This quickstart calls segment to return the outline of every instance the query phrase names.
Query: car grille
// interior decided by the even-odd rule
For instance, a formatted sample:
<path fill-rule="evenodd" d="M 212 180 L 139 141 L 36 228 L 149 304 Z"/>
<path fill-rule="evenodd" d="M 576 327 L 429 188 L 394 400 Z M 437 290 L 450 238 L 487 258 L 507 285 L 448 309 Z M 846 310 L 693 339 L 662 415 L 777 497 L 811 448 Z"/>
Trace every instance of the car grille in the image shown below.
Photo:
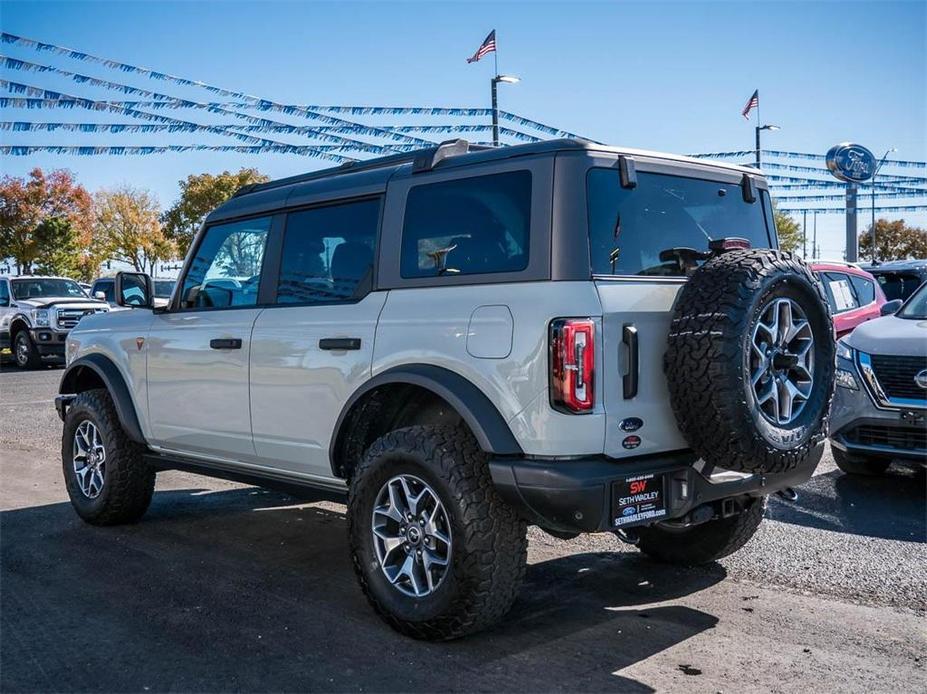
<path fill-rule="evenodd" d="M 927 390 L 918 386 L 915 381 L 915 376 L 922 370 L 927 369 L 927 358 L 912 356 L 902 356 L 870 355 L 873 370 L 883 390 L 889 398 L 897 398 L 927 400 Z"/>
<path fill-rule="evenodd" d="M 94 309 L 59 309 L 57 312 L 57 324 L 59 329 L 69 330 L 75 327 L 80 320 L 86 315 L 90 315 L 96 312 Z"/>
<path fill-rule="evenodd" d="M 913 451 L 927 451 L 927 428 L 886 427 L 862 425 L 853 429 L 846 434 L 847 442 L 870 446 L 880 446 Z"/>

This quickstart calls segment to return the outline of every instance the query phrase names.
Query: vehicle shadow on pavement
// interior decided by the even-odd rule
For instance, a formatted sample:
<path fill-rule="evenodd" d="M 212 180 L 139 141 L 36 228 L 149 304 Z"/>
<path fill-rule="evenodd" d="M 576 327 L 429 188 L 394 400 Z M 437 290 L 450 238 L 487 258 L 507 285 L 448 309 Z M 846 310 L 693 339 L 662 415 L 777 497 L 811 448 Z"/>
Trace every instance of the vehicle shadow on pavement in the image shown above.
<path fill-rule="evenodd" d="M 683 606 L 649 606 L 656 602 L 690 595 L 725 578 L 720 565 L 693 572 L 666 568 L 629 553 L 584 553 L 531 564 L 518 602 L 502 624 L 491 630 L 450 644 L 423 643 L 401 637 L 376 619 L 356 585 L 346 543 L 346 520 L 338 505 L 305 505 L 284 494 L 246 488 L 209 492 L 188 489 L 157 492 L 148 516 L 137 525 L 102 528 L 85 525 L 65 503 L 7 511 L 0 515 L 2 586 L 0 598 L 1 691 L 293 691 L 297 690 L 356 691 L 604 690 L 651 691 L 646 685 L 616 672 L 715 626 L 715 616 Z"/>
<path fill-rule="evenodd" d="M 776 496 L 772 497 L 767 517 L 774 520 L 813 528 L 900 541 L 927 543 L 927 523 L 923 512 L 927 503 L 927 487 L 923 471 L 892 467 L 886 475 L 874 476 L 847 475 L 838 470 L 816 476 L 797 489 L 799 496 L 798 502 L 787 502 Z"/>

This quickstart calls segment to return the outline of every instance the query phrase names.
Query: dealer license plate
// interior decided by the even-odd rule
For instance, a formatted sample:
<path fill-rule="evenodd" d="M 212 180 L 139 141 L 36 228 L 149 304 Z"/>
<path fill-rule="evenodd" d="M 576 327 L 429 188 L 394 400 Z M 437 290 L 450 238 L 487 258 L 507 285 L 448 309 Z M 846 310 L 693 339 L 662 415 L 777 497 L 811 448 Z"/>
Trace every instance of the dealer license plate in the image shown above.
<path fill-rule="evenodd" d="M 643 474 L 630 477 L 612 484 L 612 514 L 614 527 L 621 527 L 633 524 L 650 522 L 666 516 L 665 495 L 665 480 L 663 474 Z"/>

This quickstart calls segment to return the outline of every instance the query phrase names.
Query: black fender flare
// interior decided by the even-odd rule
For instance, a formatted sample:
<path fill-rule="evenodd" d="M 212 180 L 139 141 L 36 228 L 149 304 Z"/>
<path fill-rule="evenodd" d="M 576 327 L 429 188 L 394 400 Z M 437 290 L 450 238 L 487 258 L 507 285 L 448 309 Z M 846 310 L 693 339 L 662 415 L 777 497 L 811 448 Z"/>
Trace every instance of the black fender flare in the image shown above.
<path fill-rule="evenodd" d="M 463 376 L 445 368 L 426 364 L 411 364 L 391 368 L 369 379 L 352 394 L 342 409 L 336 422 L 329 450 L 330 459 L 334 463 L 343 432 L 342 426 L 355 405 L 364 395 L 377 388 L 392 384 L 408 384 L 425 388 L 445 400 L 461 417 L 471 430 L 483 451 L 496 455 L 522 455 L 523 451 L 505 420 L 491 400 L 477 387 Z"/>
<path fill-rule="evenodd" d="M 141 444 L 146 444 L 139 422 L 136 410 L 128 387 L 120 371 L 113 361 L 104 355 L 96 353 L 87 355 L 76 360 L 69 365 L 62 376 L 59 386 L 59 394 L 63 395 L 76 393 L 76 386 L 78 377 L 82 370 L 88 369 L 96 374 L 106 387 L 114 403 L 118 418 L 126 434 L 131 440 Z"/>

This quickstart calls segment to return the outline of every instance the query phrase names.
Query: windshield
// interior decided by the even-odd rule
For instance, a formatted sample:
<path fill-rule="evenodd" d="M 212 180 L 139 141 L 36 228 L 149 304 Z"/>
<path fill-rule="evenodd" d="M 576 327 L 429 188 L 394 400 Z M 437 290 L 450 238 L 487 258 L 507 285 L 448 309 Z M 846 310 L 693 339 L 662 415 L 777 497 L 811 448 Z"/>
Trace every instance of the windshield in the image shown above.
<path fill-rule="evenodd" d="M 49 278 L 33 279 L 12 279 L 12 292 L 14 297 L 19 300 L 38 298 L 72 297 L 86 300 L 87 296 L 75 281 L 65 279 Z"/>
<path fill-rule="evenodd" d="M 158 298 L 170 298 L 176 282 L 175 280 L 154 280 L 154 296 Z"/>
<path fill-rule="evenodd" d="M 593 168 L 589 173 L 587 183 L 590 246 L 592 274 L 612 275 L 685 276 L 686 270 L 702 262 L 697 253 L 708 251 L 709 240 L 735 237 L 746 238 L 754 248 L 770 248 L 771 205 L 767 191 L 758 191 L 761 197 L 754 203 L 745 202 L 740 184 L 719 182 L 671 175 L 638 172 L 636 188 L 622 188 L 617 169 Z M 695 253 L 684 251 L 691 248 Z"/>
<path fill-rule="evenodd" d="M 903 272 L 881 271 L 875 270 L 873 272 L 883 291 L 887 300 L 899 299 L 904 300 L 911 296 L 922 282 L 921 276 L 914 272 Z"/>
<path fill-rule="evenodd" d="M 915 291 L 907 302 L 895 315 L 902 318 L 917 319 L 927 319 L 927 282 L 924 282 L 917 291 Z"/>

